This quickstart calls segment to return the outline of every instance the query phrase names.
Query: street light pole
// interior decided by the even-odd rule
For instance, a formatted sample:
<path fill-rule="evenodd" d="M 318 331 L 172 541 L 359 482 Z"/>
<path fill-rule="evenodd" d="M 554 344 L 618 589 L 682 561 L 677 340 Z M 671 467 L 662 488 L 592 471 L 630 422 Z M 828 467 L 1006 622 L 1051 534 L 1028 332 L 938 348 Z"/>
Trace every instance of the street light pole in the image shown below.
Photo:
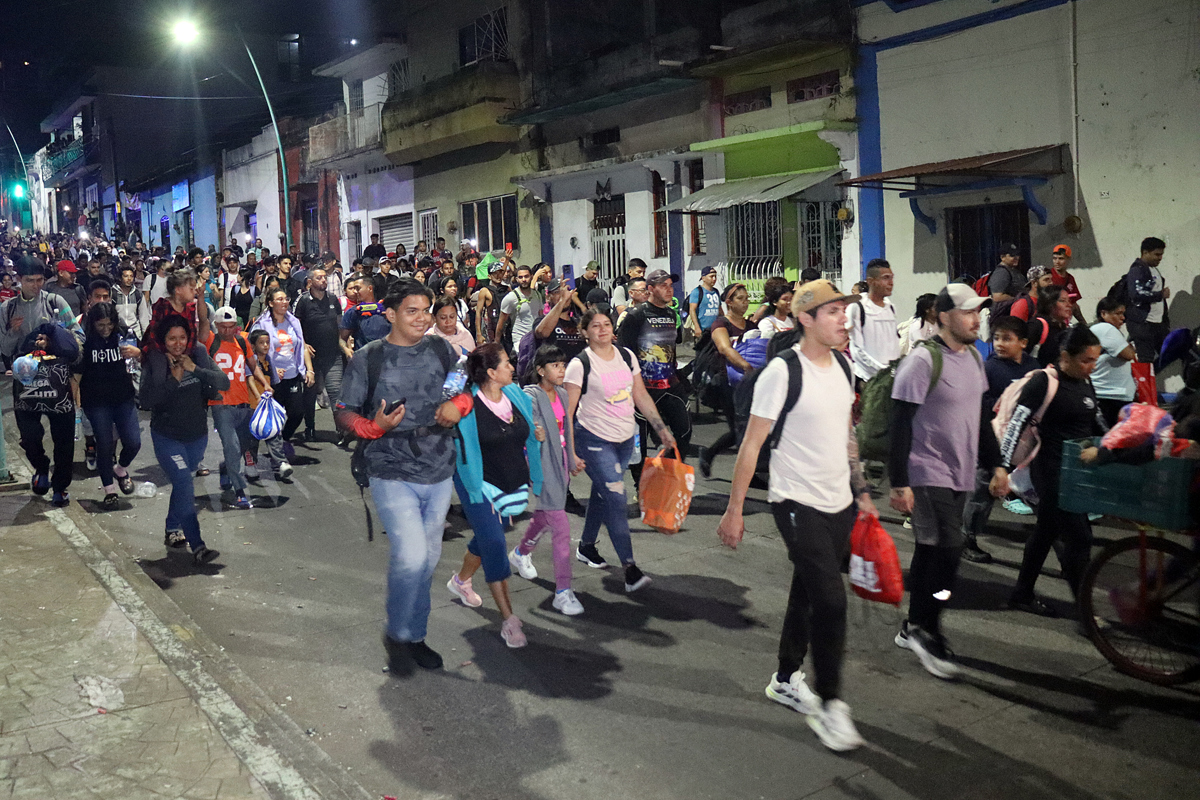
<path fill-rule="evenodd" d="M 256 61 L 243 35 L 239 26 L 237 30 L 255 73 L 267 105 L 275 135 L 280 162 L 283 191 L 284 209 L 284 228 L 285 242 L 284 253 L 290 252 L 292 240 L 291 232 L 290 197 L 286 158 L 278 124 L 276 120 L 274 109 Z"/>

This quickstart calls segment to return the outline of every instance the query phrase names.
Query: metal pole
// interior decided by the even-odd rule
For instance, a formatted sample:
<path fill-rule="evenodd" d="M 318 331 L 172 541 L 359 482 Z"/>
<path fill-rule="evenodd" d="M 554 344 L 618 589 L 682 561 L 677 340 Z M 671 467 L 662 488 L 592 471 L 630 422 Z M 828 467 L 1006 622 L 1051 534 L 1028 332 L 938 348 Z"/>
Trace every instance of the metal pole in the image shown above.
<path fill-rule="evenodd" d="M 6 127 L 13 141 L 16 151 L 24 172 L 26 184 L 28 190 L 29 179 L 27 167 L 14 134 L 13 133 L 10 126 L 6 123 Z"/>
<path fill-rule="evenodd" d="M 255 59 L 239 28 L 238 31 L 259 83 L 268 108 L 275 135 L 279 155 L 283 189 L 284 205 L 284 223 L 285 243 L 284 252 L 290 252 L 291 240 L 291 228 L 290 203 L 286 157 L 273 107 Z"/>

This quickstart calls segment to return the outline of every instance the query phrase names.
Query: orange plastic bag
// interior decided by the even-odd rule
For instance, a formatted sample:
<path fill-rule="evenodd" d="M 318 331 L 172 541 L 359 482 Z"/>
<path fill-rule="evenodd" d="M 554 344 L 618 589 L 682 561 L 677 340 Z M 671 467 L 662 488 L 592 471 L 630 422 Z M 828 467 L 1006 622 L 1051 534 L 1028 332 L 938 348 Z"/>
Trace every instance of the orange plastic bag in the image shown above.
<path fill-rule="evenodd" d="M 668 450 L 664 447 L 656 457 L 646 459 L 639 487 L 639 502 L 642 520 L 651 527 L 665 534 L 673 534 L 678 532 L 687 516 L 694 491 L 695 481 L 693 468 L 683 463 L 680 458 L 678 449 L 674 447 L 674 458 L 664 457 Z"/>
<path fill-rule="evenodd" d="M 859 513 L 851 535 L 851 552 L 849 570 L 849 577 L 854 592 L 865 599 L 900 606 L 903 594 L 903 576 L 897 551 L 893 540 L 876 517 Z"/>

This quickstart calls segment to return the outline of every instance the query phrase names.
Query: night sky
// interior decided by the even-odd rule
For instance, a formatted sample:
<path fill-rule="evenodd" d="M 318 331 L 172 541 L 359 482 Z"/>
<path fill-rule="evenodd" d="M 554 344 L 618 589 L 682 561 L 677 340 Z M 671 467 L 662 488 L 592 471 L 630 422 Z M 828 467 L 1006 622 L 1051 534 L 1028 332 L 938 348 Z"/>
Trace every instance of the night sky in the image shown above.
<path fill-rule="evenodd" d="M 0 8 L 0 115 L 11 127 L 26 158 L 50 140 L 38 127 L 53 109 L 76 94 L 97 66 L 121 68 L 137 95 L 254 97 L 258 89 L 233 27 L 239 24 L 249 38 L 257 34 L 303 33 L 310 42 L 315 65 L 337 54 L 345 39 L 370 37 L 373 0 L 164 0 L 2 0 Z M 181 139 L 181 130 L 192 137 L 191 146 L 240 144 L 268 121 L 265 108 L 245 101 L 180 102 L 144 99 L 120 103 L 121 113 L 138 120 L 147 141 L 170 141 L 170 148 L 190 149 Z M 323 112 L 339 94 L 335 83 L 314 92 L 295 89 L 276 98 L 277 113 L 315 114 Z M 184 15 L 197 20 L 204 37 L 198 53 L 183 57 L 169 33 L 173 22 Z M 11 170 L 15 153 L 7 131 L 0 131 L 0 170 Z"/>

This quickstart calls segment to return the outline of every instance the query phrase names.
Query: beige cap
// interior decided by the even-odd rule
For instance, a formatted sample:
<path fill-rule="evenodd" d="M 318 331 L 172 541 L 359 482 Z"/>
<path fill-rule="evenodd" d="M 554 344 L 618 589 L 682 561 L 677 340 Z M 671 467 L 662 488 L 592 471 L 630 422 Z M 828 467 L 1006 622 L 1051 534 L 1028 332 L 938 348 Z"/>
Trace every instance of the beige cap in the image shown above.
<path fill-rule="evenodd" d="M 861 296 L 857 294 L 844 295 L 831 281 L 824 279 L 819 279 L 799 285 L 794 291 L 792 306 L 792 313 L 811 312 L 821 306 L 834 301 L 845 301 L 849 303 L 856 303 L 861 300 Z"/>

